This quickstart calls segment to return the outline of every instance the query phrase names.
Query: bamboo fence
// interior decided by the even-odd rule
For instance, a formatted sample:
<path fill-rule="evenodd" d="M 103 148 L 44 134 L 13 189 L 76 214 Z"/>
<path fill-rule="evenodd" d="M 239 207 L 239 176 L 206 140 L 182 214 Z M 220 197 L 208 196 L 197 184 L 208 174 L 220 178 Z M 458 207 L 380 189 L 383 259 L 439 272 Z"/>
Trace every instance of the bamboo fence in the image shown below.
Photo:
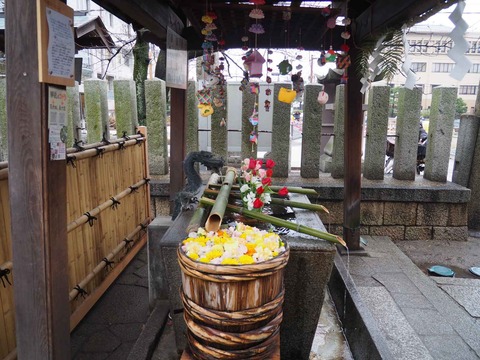
<path fill-rule="evenodd" d="M 126 266 L 146 241 L 146 227 L 150 220 L 149 178 L 146 137 L 146 128 L 140 128 L 140 133 L 106 143 L 92 144 L 67 150 L 67 223 L 68 261 L 71 315 L 70 321 L 72 330 Z M 10 217 L 8 193 L 8 165 L 0 162 L 0 274 L 8 273 L 8 281 L 13 284 L 12 273 L 12 252 L 10 230 Z M 15 342 L 13 288 L 3 275 L 4 286 L 0 283 L 0 359 L 16 358 Z"/>

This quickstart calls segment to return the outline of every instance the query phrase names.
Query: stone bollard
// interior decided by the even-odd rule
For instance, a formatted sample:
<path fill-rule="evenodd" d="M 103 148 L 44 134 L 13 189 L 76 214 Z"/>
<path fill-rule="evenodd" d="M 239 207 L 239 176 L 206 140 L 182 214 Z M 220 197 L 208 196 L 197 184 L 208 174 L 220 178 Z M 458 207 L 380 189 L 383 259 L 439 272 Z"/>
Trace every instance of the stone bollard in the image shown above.
<path fill-rule="evenodd" d="M 212 105 L 214 108 L 214 112 L 211 116 L 211 152 L 216 155 L 220 156 L 224 159 L 226 164 L 228 157 L 228 131 L 226 122 L 227 118 L 227 95 L 226 93 L 222 101 L 222 105 L 218 107 L 216 105 Z M 219 89 L 213 89 L 213 97 L 220 99 Z M 226 88 L 225 91 L 227 93 Z"/>
<path fill-rule="evenodd" d="M 196 94 L 197 92 L 197 85 L 195 81 L 188 81 L 186 98 L 187 96 L 186 123 L 186 154 L 191 153 L 189 152 L 199 151 L 199 147 L 198 130 L 199 125 L 198 102 Z"/>
<path fill-rule="evenodd" d="M 242 117 L 241 122 L 242 126 L 241 145 L 241 154 L 242 160 L 246 158 L 257 158 L 257 144 L 250 142 L 250 134 L 253 130 L 253 126 L 249 120 L 253 112 L 255 101 L 256 95 L 251 93 L 250 86 L 247 86 L 241 93 L 239 89 L 238 95 L 235 94 L 234 96 L 238 96 L 242 95 Z M 236 91 L 236 89 L 232 91 Z"/>
<path fill-rule="evenodd" d="M 166 96 L 166 90 L 165 81 L 159 79 L 145 80 L 146 119 L 147 127 L 149 131 L 148 138 L 148 146 L 149 168 L 150 174 L 159 175 L 164 175 L 169 173 L 168 156 L 167 129 Z"/>
<path fill-rule="evenodd" d="M 6 102 L 6 78 L 0 78 L 0 161 L 8 161 L 8 136 L 7 125 Z"/>
<path fill-rule="evenodd" d="M 401 180 L 414 180 L 416 173 L 417 146 L 418 144 L 420 115 L 422 91 L 419 87 L 412 90 L 404 88 L 399 89 L 398 112 L 396 126 L 396 133 L 397 137 L 395 143 L 395 150 L 393 172 L 393 178 Z"/>
<path fill-rule="evenodd" d="M 334 178 L 344 178 L 344 137 L 345 109 L 345 85 L 341 84 L 336 87 L 335 107 L 334 118 L 334 134 L 331 171 L 331 176 Z"/>
<path fill-rule="evenodd" d="M 104 134 L 107 141 L 110 137 L 108 119 L 108 83 L 104 80 L 90 79 L 84 81 L 85 115 L 87 131 L 87 143 L 93 143 L 100 142 Z"/>
<path fill-rule="evenodd" d="M 283 236 L 290 246 L 290 257 L 285 272 L 285 295 L 283 309 L 283 320 L 281 326 L 281 348 L 282 360 L 308 360 L 319 319 L 324 299 L 326 287 L 332 272 L 336 248 L 333 244 L 301 233 L 290 231 L 289 235 Z M 183 316 L 183 305 L 180 298 L 181 274 L 177 258 L 177 250 L 180 243 L 187 235 L 185 231 L 189 223 L 193 211 L 187 211 L 180 214 L 161 238 L 159 234 L 163 229 L 161 223 L 156 223 L 157 229 L 149 230 L 149 249 L 156 249 L 154 256 L 158 255 L 163 262 L 159 262 L 159 266 L 149 268 L 149 278 L 159 282 L 154 288 L 168 289 L 168 295 L 175 334 L 176 347 L 179 352 L 183 351 L 187 346 L 186 335 L 186 326 Z M 297 222 L 303 225 L 325 231 L 325 227 L 316 213 L 308 210 L 296 209 Z M 305 195 L 291 194 L 292 200 L 300 202 L 309 202 Z M 165 298 L 159 292 L 160 299 Z"/>
<path fill-rule="evenodd" d="M 324 109 L 324 105 L 320 105 L 317 100 L 319 92 L 323 89 L 323 85 L 306 84 L 304 92 L 304 106 L 302 132 L 302 151 L 300 176 L 304 178 L 318 178 L 320 170 L 320 143 L 319 136 L 322 132 L 322 114 Z"/>
<path fill-rule="evenodd" d="M 272 139 L 271 144 L 272 149 L 270 158 L 274 160 L 276 163 L 273 176 L 278 178 L 279 177 L 285 178 L 289 176 L 290 164 L 290 129 L 291 105 L 278 100 L 278 93 L 282 87 L 290 89 L 292 88 L 292 83 L 277 83 L 274 85 L 273 98 L 273 102 Z"/>
<path fill-rule="evenodd" d="M 472 163 L 469 176 L 468 187 L 471 191 L 471 198 L 468 204 L 468 228 L 476 231 L 480 230 L 480 129 L 477 128 L 476 139 Z M 477 95 L 475 106 L 475 118 L 477 125 L 480 120 L 480 91 Z"/>
<path fill-rule="evenodd" d="M 388 114 L 390 91 L 390 86 L 374 84 L 370 90 L 368 102 L 368 110 L 367 127 L 363 176 L 368 179 L 373 180 L 383 180 L 384 178 L 386 137 L 388 129 Z"/>
<path fill-rule="evenodd" d="M 79 84 L 80 83 L 75 82 L 75 87 L 67 87 L 67 139 L 66 144 L 67 148 L 73 146 L 76 139 L 77 141 L 81 140 L 81 130 L 82 128 L 80 112 Z"/>
<path fill-rule="evenodd" d="M 117 137 L 119 138 L 123 136 L 123 134 L 130 135 L 135 134 L 138 124 L 136 91 L 135 82 L 132 80 L 113 80 L 114 93 L 115 113 Z"/>
<path fill-rule="evenodd" d="M 427 150 L 425 161 L 425 167 L 424 178 L 432 181 L 443 182 L 447 181 L 448 170 L 453 130 L 453 123 L 455 115 L 455 105 L 457 97 L 457 87 L 437 87 L 433 89 L 430 116 Z"/>
<path fill-rule="evenodd" d="M 462 115 L 460 119 L 460 124 L 457 139 L 454 168 L 452 178 L 452 182 L 456 183 L 465 187 L 468 187 L 470 173 L 474 154 L 472 151 L 475 147 L 480 124 L 478 119 L 473 115 Z"/>

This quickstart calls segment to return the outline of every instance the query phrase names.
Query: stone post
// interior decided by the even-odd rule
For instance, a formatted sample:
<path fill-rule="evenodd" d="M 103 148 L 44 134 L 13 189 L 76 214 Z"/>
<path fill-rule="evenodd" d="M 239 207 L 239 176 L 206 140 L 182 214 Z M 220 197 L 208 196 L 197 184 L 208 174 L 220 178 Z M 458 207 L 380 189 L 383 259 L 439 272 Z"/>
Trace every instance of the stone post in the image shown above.
<path fill-rule="evenodd" d="M 66 148 L 70 147 L 74 145 L 75 141 L 79 141 L 81 139 L 80 135 L 80 131 L 82 127 L 81 121 L 80 110 L 79 87 L 78 82 L 75 82 L 75 87 L 67 87 L 67 131 L 67 135 Z"/>
<path fill-rule="evenodd" d="M 123 134 L 130 135 L 135 134 L 138 124 L 136 91 L 135 82 L 132 80 L 113 80 L 114 93 L 115 113 L 117 137 L 119 138 L 123 136 Z"/>
<path fill-rule="evenodd" d="M 335 105 L 334 120 L 334 128 L 333 130 L 334 134 L 333 151 L 332 156 L 331 175 L 334 178 L 344 178 L 344 165 L 345 161 L 344 156 L 344 133 L 345 111 L 345 85 L 341 84 L 336 87 Z"/>
<path fill-rule="evenodd" d="M 199 151 L 198 126 L 198 101 L 196 96 L 197 90 L 197 86 L 195 81 L 188 81 L 187 89 L 187 93 L 186 126 L 186 154 L 195 151 Z"/>
<path fill-rule="evenodd" d="M 0 161 L 8 161 L 8 146 L 7 125 L 6 102 L 6 78 L 0 78 Z"/>
<path fill-rule="evenodd" d="M 222 157 L 227 164 L 228 156 L 228 131 L 226 122 L 227 116 L 227 96 L 226 93 L 223 99 L 223 104 L 219 107 L 212 105 L 214 108 L 214 112 L 211 116 L 211 151 L 212 153 Z M 213 93 L 213 97 L 219 98 L 218 89 L 214 89 Z M 226 89 L 226 84 L 225 87 L 225 93 L 227 92 Z"/>
<path fill-rule="evenodd" d="M 480 131 L 477 131 L 476 140 L 470 174 L 468 183 L 468 187 L 471 191 L 471 197 L 468 203 L 468 228 L 474 230 L 480 230 Z M 477 123 L 480 121 L 480 93 L 477 93 L 475 108 L 475 119 Z"/>
<path fill-rule="evenodd" d="M 106 80 L 90 79 L 84 81 L 85 103 L 85 114 L 87 133 L 87 143 L 95 143 L 101 141 L 104 133 L 106 139 L 110 139 L 108 119 L 108 84 Z"/>
<path fill-rule="evenodd" d="M 320 105 L 317 100 L 319 92 L 323 89 L 323 85 L 306 84 L 304 92 L 304 109 L 303 114 L 301 166 L 300 175 L 304 178 L 319 178 L 320 154 L 320 139 L 322 131 L 322 116 L 324 105 Z"/>
<path fill-rule="evenodd" d="M 435 87 L 432 93 L 432 100 L 429 126 L 427 150 L 425 161 L 425 167 L 424 178 L 432 181 L 443 182 L 447 181 L 448 170 L 453 129 L 453 123 L 455 115 L 455 106 L 457 95 L 457 87 Z"/>
<path fill-rule="evenodd" d="M 257 158 L 257 144 L 250 142 L 250 134 L 254 128 L 249 119 L 252 114 L 256 98 L 256 94 L 252 94 L 249 85 L 241 93 L 239 90 L 238 96 L 242 95 L 242 117 L 241 122 L 242 126 L 241 145 L 241 159 L 250 158 Z"/>
<path fill-rule="evenodd" d="M 422 91 L 419 87 L 412 90 L 403 88 L 399 90 L 398 111 L 396 126 L 396 135 L 393 173 L 393 177 L 400 180 L 414 180 L 416 173 L 416 167 L 417 149 L 419 133 L 419 127 Z"/>
<path fill-rule="evenodd" d="M 159 79 L 145 80 L 146 119 L 148 131 L 148 146 L 149 166 L 150 174 L 160 175 L 168 174 L 169 169 L 168 162 L 167 124 L 166 101 L 166 88 L 165 81 Z M 136 105 L 134 109 L 136 113 Z"/>
<path fill-rule="evenodd" d="M 375 180 L 384 180 L 385 151 L 386 137 L 388 129 L 388 114 L 390 91 L 390 87 L 383 85 L 374 85 L 370 90 L 368 101 L 368 109 L 367 128 L 364 167 L 363 176 L 368 179 Z"/>
<path fill-rule="evenodd" d="M 478 132 L 480 123 L 478 118 L 474 115 L 462 115 L 460 119 L 460 124 L 457 139 L 454 168 L 452 178 L 452 182 L 456 183 L 465 187 L 468 187 L 470 173 L 474 154 L 472 151 L 475 147 Z"/>
<path fill-rule="evenodd" d="M 278 93 L 282 87 L 290 89 L 292 88 L 292 83 L 278 83 L 274 85 L 273 98 L 272 140 L 272 148 L 271 157 L 276 163 L 273 176 L 276 177 L 288 177 L 290 168 L 290 134 L 291 105 L 278 100 Z"/>

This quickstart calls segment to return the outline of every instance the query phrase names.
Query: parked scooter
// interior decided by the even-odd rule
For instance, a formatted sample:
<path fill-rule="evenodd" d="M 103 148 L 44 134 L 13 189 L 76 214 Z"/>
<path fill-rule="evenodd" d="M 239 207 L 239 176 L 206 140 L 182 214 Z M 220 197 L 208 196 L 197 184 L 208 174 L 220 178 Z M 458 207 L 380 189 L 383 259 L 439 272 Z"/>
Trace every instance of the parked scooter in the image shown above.
<path fill-rule="evenodd" d="M 425 168 L 425 161 L 427 145 L 428 141 L 428 136 L 420 121 L 419 128 L 419 138 L 417 150 L 417 158 L 416 171 L 419 176 L 424 170 Z M 393 173 L 394 153 L 395 141 L 387 138 L 386 145 L 386 157 L 384 173 L 389 174 Z"/>

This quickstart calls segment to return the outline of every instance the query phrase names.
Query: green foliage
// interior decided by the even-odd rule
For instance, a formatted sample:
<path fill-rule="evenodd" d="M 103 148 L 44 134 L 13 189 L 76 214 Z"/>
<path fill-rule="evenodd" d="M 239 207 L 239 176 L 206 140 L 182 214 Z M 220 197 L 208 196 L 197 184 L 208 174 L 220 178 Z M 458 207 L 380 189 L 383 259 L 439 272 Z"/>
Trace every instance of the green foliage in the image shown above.
<path fill-rule="evenodd" d="M 466 103 L 465 102 L 462 98 L 458 98 L 456 99 L 455 108 L 455 118 L 459 118 L 462 114 L 466 113 L 468 108 Z"/>
<path fill-rule="evenodd" d="M 382 42 L 383 48 L 380 52 L 380 61 L 378 65 L 381 70 L 374 80 L 375 81 L 383 80 L 390 81 L 399 70 L 403 60 L 404 49 L 403 40 L 402 41 L 403 34 L 401 30 L 388 30 L 385 34 L 385 38 Z M 378 38 L 372 38 L 370 39 L 364 40 L 360 46 L 361 52 L 357 64 L 357 70 L 361 76 L 368 74 L 369 63 L 372 59 L 371 56 L 375 50 Z"/>
<path fill-rule="evenodd" d="M 136 84 L 137 104 L 137 109 L 139 125 L 146 125 L 146 113 L 145 90 L 145 81 L 147 78 L 148 70 L 148 66 L 150 61 L 149 56 L 149 43 L 145 41 L 142 37 L 143 31 L 139 30 L 137 33 L 137 37 L 135 45 L 133 49 L 134 61 L 133 78 Z"/>
<path fill-rule="evenodd" d="M 421 111 L 421 116 L 424 118 L 429 118 L 430 116 L 430 109 L 424 109 L 422 110 Z"/>

